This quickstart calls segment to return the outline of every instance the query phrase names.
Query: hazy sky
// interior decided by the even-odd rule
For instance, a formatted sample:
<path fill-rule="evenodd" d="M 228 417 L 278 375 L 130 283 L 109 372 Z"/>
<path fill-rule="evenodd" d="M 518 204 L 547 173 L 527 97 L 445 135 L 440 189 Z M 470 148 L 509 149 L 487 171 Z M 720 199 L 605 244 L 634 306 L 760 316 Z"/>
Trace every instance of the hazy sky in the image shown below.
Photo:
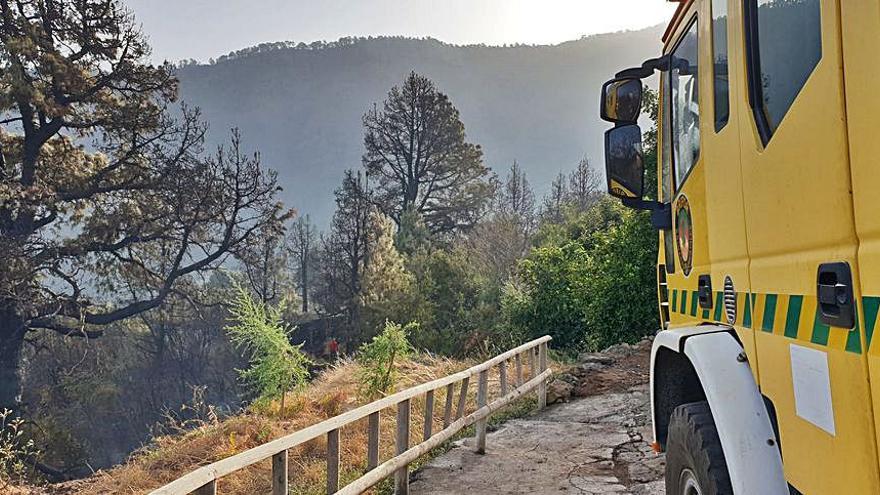
<path fill-rule="evenodd" d="M 192 58 L 202 61 L 248 46 L 263 42 L 289 40 L 297 41 L 334 40 L 344 36 L 399 35 L 418 37 L 430 36 L 454 44 L 556 43 L 591 34 L 641 28 L 668 21 L 676 5 L 663 0 L 123 0 L 135 13 L 152 43 L 155 60 L 176 60 Z"/>

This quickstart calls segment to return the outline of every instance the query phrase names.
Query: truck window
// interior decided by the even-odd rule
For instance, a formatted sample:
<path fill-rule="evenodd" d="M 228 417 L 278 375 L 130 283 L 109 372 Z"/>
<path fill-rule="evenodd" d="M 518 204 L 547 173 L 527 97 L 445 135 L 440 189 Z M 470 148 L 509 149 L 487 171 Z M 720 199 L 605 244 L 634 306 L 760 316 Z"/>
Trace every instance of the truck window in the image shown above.
<path fill-rule="evenodd" d="M 713 57 L 714 93 L 714 106 L 715 132 L 719 131 L 725 127 L 729 119 L 729 86 L 728 67 L 727 4 L 728 0 L 712 0 L 711 6 L 712 22 Z"/>
<path fill-rule="evenodd" d="M 698 44 L 697 23 L 695 19 L 672 53 L 670 74 L 671 116 L 672 124 L 671 128 L 672 140 L 673 164 L 675 171 L 675 184 L 678 189 L 698 159 L 700 151 L 698 69 Z"/>
<path fill-rule="evenodd" d="M 661 92 L 660 96 L 661 140 L 661 151 L 660 155 L 661 165 L 661 201 L 668 203 L 672 202 L 674 193 L 672 185 L 671 128 L 670 121 L 671 123 L 669 106 L 670 100 L 667 73 L 663 72 L 660 76 L 660 84 Z"/>
<path fill-rule="evenodd" d="M 668 74 L 664 71 L 660 76 L 660 112 L 661 126 L 660 142 L 661 148 L 660 153 L 661 201 L 670 204 L 673 200 L 674 192 L 672 184 L 671 130 L 671 113 L 669 105 L 671 100 L 669 92 Z M 665 268 L 667 273 L 675 273 L 675 258 L 672 229 L 665 229 L 663 233 L 665 256 Z"/>
<path fill-rule="evenodd" d="M 785 116 L 797 95 L 820 60 L 822 54 L 820 0 L 746 0 L 745 20 L 747 37 L 750 101 L 762 139 L 766 144 Z"/>

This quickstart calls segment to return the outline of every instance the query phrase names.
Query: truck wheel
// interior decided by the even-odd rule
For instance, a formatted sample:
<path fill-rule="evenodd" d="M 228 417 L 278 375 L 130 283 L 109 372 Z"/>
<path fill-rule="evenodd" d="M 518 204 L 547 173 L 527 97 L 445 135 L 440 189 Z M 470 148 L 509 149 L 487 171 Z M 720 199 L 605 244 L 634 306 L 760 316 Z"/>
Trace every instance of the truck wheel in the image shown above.
<path fill-rule="evenodd" d="M 703 401 L 677 406 L 671 415 L 668 429 L 665 482 L 667 495 L 732 495 L 733 491 L 719 437 L 708 403 Z"/>

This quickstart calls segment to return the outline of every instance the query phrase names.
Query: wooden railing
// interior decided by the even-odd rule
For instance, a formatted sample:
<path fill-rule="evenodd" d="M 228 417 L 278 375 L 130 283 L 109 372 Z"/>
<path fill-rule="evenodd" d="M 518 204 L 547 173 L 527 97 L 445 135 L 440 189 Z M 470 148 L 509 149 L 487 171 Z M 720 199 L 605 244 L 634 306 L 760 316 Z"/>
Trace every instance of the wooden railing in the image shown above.
<path fill-rule="evenodd" d="M 547 348 L 550 337 L 544 336 L 466 370 L 394 394 L 249 450 L 200 468 L 154 491 L 150 495 L 213 495 L 217 493 L 217 481 L 223 477 L 272 457 L 272 494 L 288 495 L 288 450 L 325 435 L 327 440 L 327 493 L 349 495 L 360 494 L 393 474 L 395 482 L 395 494 L 408 495 L 409 464 L 450 439 L 467 426 L 476 423 L 476 452 L 485 453 L 488 417 L 494 412 L 537 387 L 539 409 L 546 406 L 546 384 L 552 372 L 547 365 Z M 339 489 L 340 457 L 340 428 L 368 417 L 367 472 L 343 488 Z M 379 465 L 380 411 L 396 406 L 396 455 Z M 422 442 L 410 447 L 411 400 L 425 395 L 424 428 Z M 445 388 L 446 392 L 442 431 L 433 432 L 435 391 Z M 500 396 L 488 403 L 489 374 L 494 369 L 499 372 Z M 476 410 L 465 416 L 468 388 L 474 376 L 477 376 Z M 514 387 L 509 387 L 508 366 L 512 362 L 514 369 Z M 523 356 L 528 360 L 530 373 L 528 379 L 524 376 Z M 453 411 L 456 386 L 459 390 L 458 400 Z"/>

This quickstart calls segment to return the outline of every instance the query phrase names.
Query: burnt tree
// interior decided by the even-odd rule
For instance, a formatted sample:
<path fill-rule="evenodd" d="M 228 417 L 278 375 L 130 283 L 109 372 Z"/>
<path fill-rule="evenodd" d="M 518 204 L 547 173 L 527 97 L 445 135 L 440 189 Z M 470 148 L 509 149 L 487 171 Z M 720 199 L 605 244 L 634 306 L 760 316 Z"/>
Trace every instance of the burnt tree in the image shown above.
<path fill-rule="evenodd" d="M 481 216 L 493 193 L 488 168 L 482 163 L 482 151 L 478 145 L 467 142 L 464 127 L 457 110 L 446 95 L 438 91 L 430 80 L 413 72 L 407 78 L 401 86 L 392 88 L 381 109 L 377 105 L 362 118 L 365 130 L 363 163 L 369 176 L 375 179 L 376 202 L 384 213 L 393 218 L 399 225 L 404 212 L 411 211 L 418 213 L 432 233 L 445 233 L 472 226 Z"/>
<path fill-rule="evenodd" d="M 276 198 L 276 176 L 263 170 L 257 157 L 242 153 L 237 132 L 229 146 L 208 157 L 202 148 L 205 129 L 196 111 L 183 107 L 174 119 L 168 110 L 176 99 L 177 83 L 169 66 L 148 63 L 149 47 L 131 14 L 116 0 L 1 0 L 0 5 L 0 145 L 3 159 L 0 168 L 0 250 L 4 267 L 0 272 L 0 407 L 16 407 L 21 384 L 18 369 L 25 335 L 38 328 L 75 336 L 97 337 L 103 326 L 156 308 L 170 295 L 181 290 L 179 282 L 219 266 L 265 224 L 278 221 L 284 214 Z"/>

